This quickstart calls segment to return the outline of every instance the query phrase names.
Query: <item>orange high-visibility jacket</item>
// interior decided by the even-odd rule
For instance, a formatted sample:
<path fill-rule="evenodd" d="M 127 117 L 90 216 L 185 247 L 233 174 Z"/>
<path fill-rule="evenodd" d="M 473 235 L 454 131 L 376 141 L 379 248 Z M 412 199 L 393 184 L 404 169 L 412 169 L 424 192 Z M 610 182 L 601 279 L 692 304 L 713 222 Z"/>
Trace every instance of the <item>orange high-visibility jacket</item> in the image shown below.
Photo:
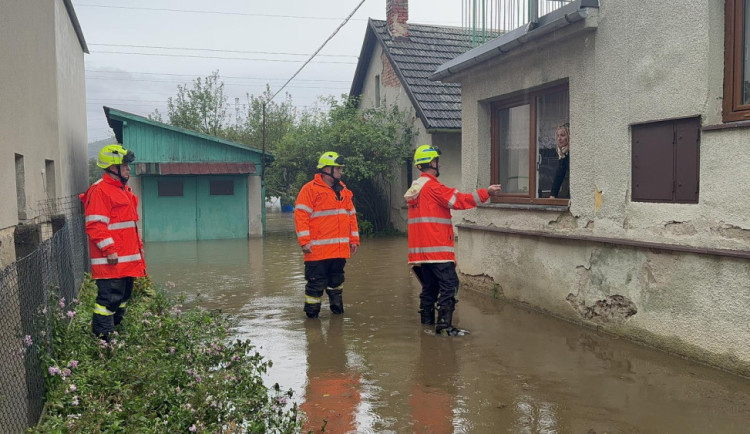
<path fill-rule="evenodd" d="M 146 268 L 142 253 L 143 244 L 138 233 L 136 223 L 139 219 L 137 212 L 138 199 L 132 192 L 131 188 L 123 185 L 120 181 L 113 178 L 105 172 L 101 179 L 95 183 L 83 194 L 79 195 L 84 204 L 86 230 L 89 240 L 89 250 L 91 258 L 91 270 L 93 279 L 107 279 L 129 277 L 141 277 L 146 275 Z M 116 252 L 118 256 L 118 263 L 109 265 L 106 256 Z"/>
<path fill-rule="evenodd" d="M 334 190 L 323 181 L 321 174 L 316 174 L 313 180 L 304 185 L 297 198 L 294 214 L 296 235 L 300 246 L 311 244 L 312 252 L 304 255 L 304 262 L 335 258 L 350 258 L 350 244 L 360 245 L 356 213 L 352 200 L 354 194 L 341 182 L 340 200 L 336 196 Z"/>
<path fill-rule="evenodd" d="M 436 177 L 429 174 L 422 174 L 418 179 L 414 181 L 404 196 L 407 201 L 408 209 L 408 264 L 455 262 L 454 243 L 454 233 L 451 220 L 451 209 L 460 210 L 471 209 L 490 198 L 486 189 L 480 189 L 473 193 L 462 193 L 439 182 Z"/>

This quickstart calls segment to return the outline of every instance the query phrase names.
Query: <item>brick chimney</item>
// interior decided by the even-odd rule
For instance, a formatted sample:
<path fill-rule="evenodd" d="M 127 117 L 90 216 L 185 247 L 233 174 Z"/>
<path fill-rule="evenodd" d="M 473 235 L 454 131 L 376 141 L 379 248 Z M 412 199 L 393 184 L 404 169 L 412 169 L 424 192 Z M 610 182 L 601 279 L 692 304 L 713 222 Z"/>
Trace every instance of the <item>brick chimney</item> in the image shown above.
<path fill-rule="evenodd" d="M 409 37 L 407 22 L 408 18 L 408 0 L 386 0 L 386 17 L 388 29 L 392 38 L 396 39 Z"/>

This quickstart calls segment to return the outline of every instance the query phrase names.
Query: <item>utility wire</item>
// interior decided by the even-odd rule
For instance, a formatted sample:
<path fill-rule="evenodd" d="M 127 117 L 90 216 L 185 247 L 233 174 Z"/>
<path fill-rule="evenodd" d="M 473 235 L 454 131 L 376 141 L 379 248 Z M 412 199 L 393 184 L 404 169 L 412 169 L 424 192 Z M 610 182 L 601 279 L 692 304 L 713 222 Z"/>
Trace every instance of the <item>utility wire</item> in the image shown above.
<path fill-rule="evenodd" d="M 165 46 L 138 45 L 122 44 L 90 43 L 89 42 L 89 46 L 123 47 L 134 48 L 161 49 L 177 50 L 196 51 L 221 52 L 230 53 L 255 54 L 285 55 L 296 56 L 307 56 L 307 53 L 293 53 L 277 52 L 255 51 L 229 50 L 202 48 L 175 47 Z M 356 58 L 359 56 L 343 54 L 322 54 L 319 56 L 330 57 L 352 57 Z"/>
<path fill-rule="evenodd" d="M 205 14 L 227 15 L 246 16 L 260 17 L 281 18 L 307 19 L 310 20 L 338 20 L 341 18 L 335 17 L 321 17 L 299 16 L 288 15 L 266 14 L 232 12 L 209 11 L 203 10 L 174 9 L 162 8 L 130 7 L 92 4 L 76 4 L 76 7 L 84 7 L 107 8 L 133 10 L 157 11 L 166 12 L 194 13 Z M 366 21 L 366 19 L 354 19 L 357 20 Z"/>
<path fill-rule="evenodd" d="M 252 58 L 230 57 L 211 56 L 191 55 L 181 54 L 183 55 L 173 54 L 150 53 L 134 52 L 108 51 L 95 51 L 91 54 L 99 54 L 103 53 L 108 54 L 141 55 L 148 56 L 173 57 L 192 58 L 217 59 L 232 60 L 245 60 L 256 61 L 279 62 L 299 63 L 301 60 L 274 59 Z M 355 64 L 358 62 L 319 61 L 315 63 L 336 64 Z M 304 63 L 306 65 L 310 60 Z"/>
<path fill-rule="evenodd" d="M 269 100 L 269 102 L 276 97 L 302 70 L 324 47 L 338 32 L 351 18 L 362 5 L 366 0 L 362 0 L 355 8 L 335 30 L 311 56 L 292 76 Z"/>
<path fill-rule="evenodd" d="M 187 74 L 165 73 L 150 72 L 128 71 L 115 71 L 107 70 L 85 69 L 86 72 L 95 73 L 118 74 L 134 74 L 153 75 L 176 76 L 195 77 L 197 74 Z M 282 81 L 285 79 L 275 78 L 251 77 L 241 76 L 229 76 L 221 75 L 222 78 L 254 80 L 271 81 Z M 296 81 L 325 82 L 351 83 L 351 80 L 335 80 L 313 79 L 299 79 Z"/>

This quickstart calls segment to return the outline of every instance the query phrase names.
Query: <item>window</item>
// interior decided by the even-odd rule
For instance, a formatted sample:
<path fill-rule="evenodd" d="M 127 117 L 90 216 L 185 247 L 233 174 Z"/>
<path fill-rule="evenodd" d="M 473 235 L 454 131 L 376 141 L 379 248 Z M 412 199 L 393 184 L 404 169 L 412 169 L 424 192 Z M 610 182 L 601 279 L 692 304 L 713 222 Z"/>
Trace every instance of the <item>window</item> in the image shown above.
<path fill-rule="evenodd" d="M 750 22 L 750 0 L 725 0 L 725 53 L 723 115 L 723 120 L 727 122 L 743 120 L 750 120 L 750 57 L 748 51 L 750 47 L 750 32 L 745 31 L 746 23 Z"/>
<path fill-rule="evenodd" d="M 16 182 L 17 204 L 18 218 L 20 222 L 27 219 L 26 209 L 25 176 L 24 159 L 23 155 L 15 154 L 15 168 Z"/>
<path fill-rule="evenodd" d="M 503 187 L 503 195 L 492 200 L 498 202 L 552 204 L 567 204 L 569 196 L 568 175 L 566 175 L 556 198 L 550 198 L 552 187 L 559 168 L 563 166 L 558 154 L 556 136 L 558 126 L 569 123 L 569 106 L 568 85 L 564 84 L 532 92 L 526 92 L 522 95 L 493 103 L 491 107 L 492 113 L 492 183 L 500 183 Z M 568 160 L 564 160 L 566 169 Z"/>
<path fill-rule="evenodd" d="M 183 196 L 183 182 L 174 180 L 159 180 L 158 183 L 158 196 L 161 197 L 179 196 Z"/>
<path fill-rule="evenodd" d="M 55 170 L 55 165 L 53 160 L 45 160 L 45 184 L 46 194 L 48 199 L 54 199 L 56 196 Z"/>
<path fill-rule="evenodd" d="M 672 120 L 640 124 L 631 126 L 632 134 L 632 200 L 640 202 L 687 203 L 698 203 L 699 177 L 699 161 L 700 117 Z"/>
<path fill-rule="evenodd" d="M 221 195 L 233 195 L 233 187 L 234 185 L 233 180 L 210 180 L 210 195 L 214 196 Z"/>
<path fill-rule="evenodd" d="M 381 75 L 376 75 L 375 78 L 375 106 L 376 108 L 380 107 L 381 101 L 380 76 Z"/>

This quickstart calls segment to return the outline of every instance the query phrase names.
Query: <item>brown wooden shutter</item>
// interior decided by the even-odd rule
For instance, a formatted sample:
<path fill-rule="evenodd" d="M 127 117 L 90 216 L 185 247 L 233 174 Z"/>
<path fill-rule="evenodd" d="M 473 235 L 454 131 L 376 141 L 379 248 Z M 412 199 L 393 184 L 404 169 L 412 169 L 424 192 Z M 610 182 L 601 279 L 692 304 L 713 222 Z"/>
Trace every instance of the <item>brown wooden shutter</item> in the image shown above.
<path fill-rule="evenodd" d="M 689 119 L 674 120 L 675 132 L 675 201 L 683 203 L 698 203 L 699 179 L 699 160 L 700 118 L 693 118 Z"/>
<path fill-rule="evenodd" d="M 632 201 L 654 201 L 665 202 L 672 201 L 673 195 L 674 166 L 673 161 L 673 152 L 674 129 L 671 122 L 661 122 L 652 124 L 634 125 L 632 131 Z"/>

